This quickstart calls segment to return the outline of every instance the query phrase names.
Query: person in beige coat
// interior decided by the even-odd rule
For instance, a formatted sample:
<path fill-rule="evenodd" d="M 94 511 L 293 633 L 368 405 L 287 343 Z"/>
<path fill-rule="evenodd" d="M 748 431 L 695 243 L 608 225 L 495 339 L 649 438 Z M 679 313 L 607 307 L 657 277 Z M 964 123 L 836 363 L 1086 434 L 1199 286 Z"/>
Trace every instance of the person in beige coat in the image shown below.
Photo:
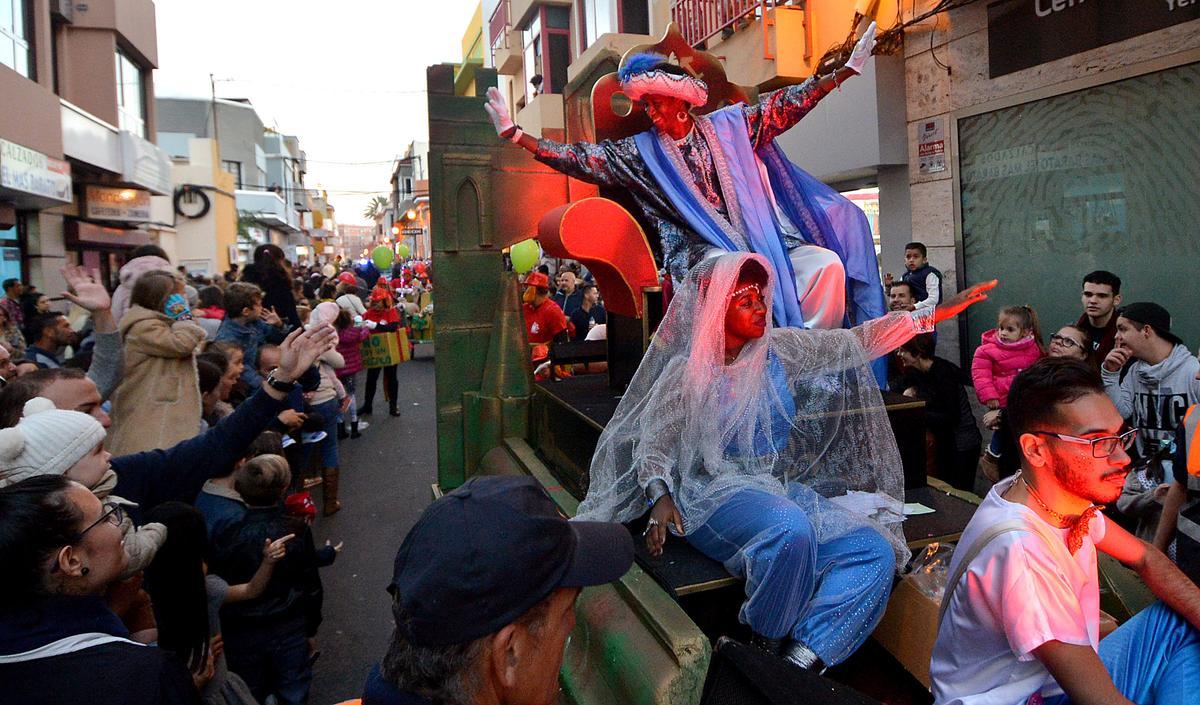
<path fill-rule="evenodd" d="M 125 357 L 123 380 L 113 396 L 113 425 L 109 447 L 115 456 L 172 446 L 197 434 L 200 428 L 201 402 L 195 356 L 205 336 L 204 330 L 192 321 L 181 283 L 169 272 L 156 271 L 144 274 L 137 279 L 130 297 L 131 306 L 120 321 Z"/>

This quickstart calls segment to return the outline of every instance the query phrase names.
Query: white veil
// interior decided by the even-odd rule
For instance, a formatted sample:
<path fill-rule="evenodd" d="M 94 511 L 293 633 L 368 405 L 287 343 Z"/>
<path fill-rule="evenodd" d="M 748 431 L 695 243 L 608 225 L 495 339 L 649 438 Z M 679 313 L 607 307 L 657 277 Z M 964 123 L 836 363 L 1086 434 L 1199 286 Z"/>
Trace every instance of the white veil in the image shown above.
<path fill-rule="evenodd" d="M 724 365 L 725 311 L 744 268 L 758 271 L 768 313 L 774 274 L 766 260 L 758 254 L 730 253 L 702 261 L 691 272 L 674 297 L 652 343 L 609 424 L 602 433 L 590 467 L 589 490 L 576 515 L 581 519 L 628 522 L 648 510 L 645 488 L 654 478 L 664 481 L 683 517 L 685 534 L 701 526 L 718 506 L 742 489 L 753 488 L 792 498 L 806 511 L 821 541 L 831 540 L 862 524 L 871 524 L 893 543 L 901 567 L 909 557 L 900 528 L 904 486 L 901 460 L 867 353 L 900 344 L 915 331 L 912 319 L 894 314 L 851 330 L 772 329 L 769 319 L 765 336 L 747 343 L 733 364 Z M 845 510 L 826 499 L 853 491 L 883 493 L 898 513 L 883 513 L 872 519 Z"/>

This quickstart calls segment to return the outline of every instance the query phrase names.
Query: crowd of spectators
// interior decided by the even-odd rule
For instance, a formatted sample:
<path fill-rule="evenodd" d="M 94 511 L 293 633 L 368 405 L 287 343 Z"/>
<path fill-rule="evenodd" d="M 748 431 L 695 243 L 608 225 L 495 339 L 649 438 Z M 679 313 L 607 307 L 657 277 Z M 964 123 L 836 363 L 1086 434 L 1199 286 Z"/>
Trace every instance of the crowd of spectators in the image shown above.
<path fill-rule="evenodd" d="M 291 264 L 275 245 L 261 245 L 242 272 L 211 278 L 176 269 L 157 246 L 137 248 L 119 272 L 114 293 L 81 267 L 64 268 L 70 317 L 34 288 L 9 279 L 0 305 L 0 560 L 8 571 L 0 604 L 0 691 L 4 702 L 179 703 L 300 705 L 307 702 L 323 597 L 320 569 L 333 564 L 343 545 L 315 544 L 311 528 L 318 516 L 339 512 L 340 443 L 361 436 L 374 392 L 372 377 L 363 408 L 356 408 L 354 377 L 364 369 L 360 348 L 367 336 L 401 331 L 418 311 L 410 295 L 418 288 L 428 315 L 428 263 L 397 263 L 388 279 L 365 265 L 306 267 Z M 394 365 L 384 390 L 393 415 L 399 415 Z M 319 485 L 323 494 L 320 512 L 311 493 Z"/>
<path fill-rule="evenodd" d="M 1001 307 L 995 328 L 984 332 L 975 350 L 969 374 L 934 353 L 935 337 L 919 336 L 894 353 L 890 369 L 892 390 L 925 400 L 932 473 L 956 487 L 970 492 L 1014 474 L 1020 466 L 1020 454 L 1004 411 L 1014 377 L 1044 357 L 1075 359 L 1100 372 L 1106 392 L 1137 437 L 1131 449 L 1132 465 L 1120 498 L 1106 511 L 1141 539 L 1154 542 L 1167 554 L 1176 556 L 1175 543 L 1189 534 L 1176 529 L 1200 516 L 1200 491 L 1188 491 L 1183 423 L 1188 409 L 1200 403 L 1200 359 L 1172 330 L 1172 316 L 1162 304 L 1146 301 L 1123 304 L 1122 281 L 1117 274 L 1099 269 L 1081 276 L 1081 315 L 1044 338 L 1035 308 L 1027 303 Z M 887 276 L 889 307 L 893 310 L 912 310 L 923 303 L 922 294 L 940 290 L 940 272 L 928 265 L 924 244 L 913 242 L 906 247 L 906 275 L 898 281 Z M 983 451 L 980 429 L 991 431 L 991 442 Z M 1200 575 L 1199 555 L 1189 569 L 1194 576 Z M 978 406 L 971 404 L 968 387 L 972 387 Z"/>

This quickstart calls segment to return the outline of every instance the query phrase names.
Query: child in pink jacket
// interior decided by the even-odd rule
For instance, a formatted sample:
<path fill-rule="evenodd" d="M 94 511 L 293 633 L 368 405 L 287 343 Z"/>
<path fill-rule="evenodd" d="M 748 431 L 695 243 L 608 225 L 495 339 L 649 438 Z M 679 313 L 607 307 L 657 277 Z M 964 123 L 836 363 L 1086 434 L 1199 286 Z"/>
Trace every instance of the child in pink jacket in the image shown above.
<path fill-rule="evenodd" d="M 346 365 L 338 371 L 339 378 L 348 393 L 350 401 L 342 416 L 342 422 L 339 427 L 339 437 L 352 439 L 360 437 L 361 431 L 366 429 L 368 423 L 359 421 L 357 414 L 357 402 L 355 398 L 355 375 L 363 369 L 361 346 L 369 336 L 371 326 L 344 307 L 333 322 L 338 334 L 337 351 L 342 354 Z M 346 427 L 348 423 L 349 429 L 348 433 Z"/>
<path fill-rule="evenodd" d="M 1045 355 L 1037 315 L 1031 306 L 1022 305 L 1006 307 L 999 312 L 997 328 L 984 332 L 972 362 L 971 373 L 978 400 L 990 410 L 984 417 L 984 424 L 994 430 L 999 426 L 999 410 L 1006 407 L 1008 392 L 1016 375 Z M 994 433 L 983 462 L 994 462 L 1000 455 L 1000 435 Z"/>

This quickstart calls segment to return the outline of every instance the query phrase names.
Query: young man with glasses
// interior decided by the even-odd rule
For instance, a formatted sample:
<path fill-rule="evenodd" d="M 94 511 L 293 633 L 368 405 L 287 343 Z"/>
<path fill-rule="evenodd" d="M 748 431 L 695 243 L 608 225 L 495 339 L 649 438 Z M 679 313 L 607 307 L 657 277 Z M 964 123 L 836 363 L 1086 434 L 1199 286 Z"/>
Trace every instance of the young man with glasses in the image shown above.
<path fill-rule="evenodd" d="M 1120 495 L 1137 431 L 1126 426 L 1095 372 L 1081 361 L 1047 357 L 1018 375 L 1011 388 L 1007 412 L 1022 455 L 1022 471 L 994 486 L 968 525 L 954 555 L 931 664 L 935 704 L 994 705 L 1140 702 L 1161 705 L 1190 703 L 1200 685 L 1200 591 L 1162 553 L 1105 518 L 1100 510 Z M 1162 602 L 1145 609 L 1100 642 L 1097 550 L 1109 554 L 1135 571 Z"/>

